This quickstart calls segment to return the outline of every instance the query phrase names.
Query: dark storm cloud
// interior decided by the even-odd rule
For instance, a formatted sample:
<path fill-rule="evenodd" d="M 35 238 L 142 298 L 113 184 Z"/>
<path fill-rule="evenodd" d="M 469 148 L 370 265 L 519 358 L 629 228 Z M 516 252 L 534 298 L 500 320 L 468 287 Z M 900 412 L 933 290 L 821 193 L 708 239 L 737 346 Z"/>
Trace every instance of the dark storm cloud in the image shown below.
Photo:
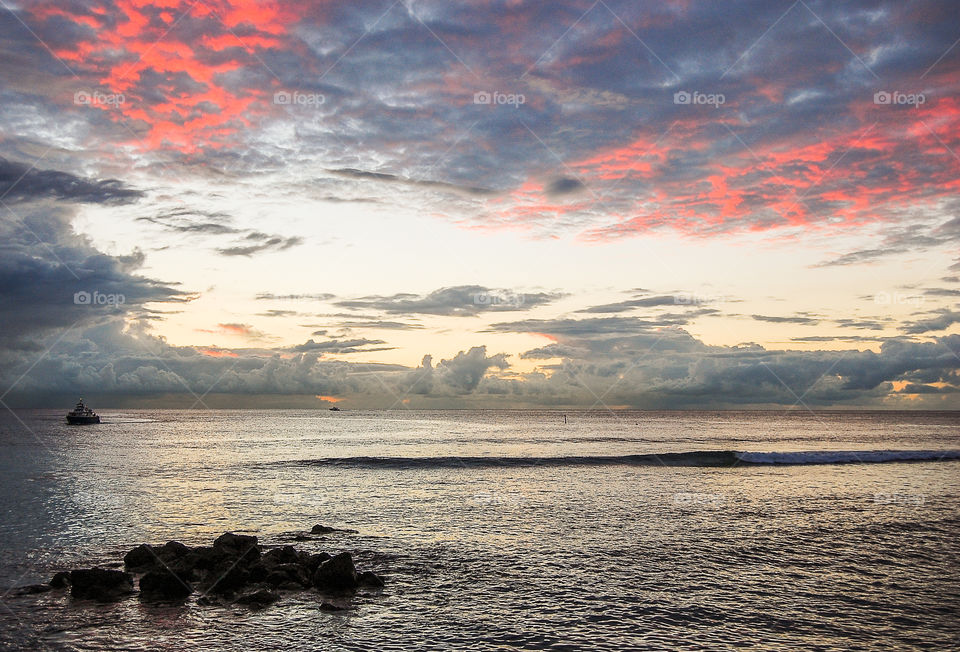
<path fill-rule="evenodd" d="M 128 256 L 108 256 L 96 250 L 86 238 L 75 233 L 69 225 L 73 210 L 47 202 L 18 205 L 16 217 L 8 213 L 0 214 L 0 321 L 3 325 L 0 339 L 17 340 L 41 333 L 48 329 L 79 327 L 115 316 L 142 309 L 143 304 L 151 302 L 183 302 L 193 297 L 181 288 L 138 275 L 134 272 L 144 264 L 144 255 L 139 250 Z"/>
<path fill-rule="evenodd" d="M 388 296 L 371 296 L 341 300 L 334 302 L 338 307 L 359 310 L 377 310 L 392 314 L 422 314 L 452 316 L 472 316 L 489 311 L 522 311 L 541 305 L 546 305 L 563 297 L 563 293 L 553 292 L 522 293 L 500 289 L 493 289 L 477 285 L 467 285 L 441 288 L 425 295 L 406 293 L 400 293 Z"/>
<path fill-rule="evenodd" d="M 82 203 L 115 204 L 127 203 L 140 199 L 143 195 L 142 191 L 130 188 L 117 179 L 96 180 L 85 178 L 69 173 L 46 169 L 38 169 L 25 163 L 13 161 L 0 157 L 0 198 L 8 202 L 52 199 Z"/>

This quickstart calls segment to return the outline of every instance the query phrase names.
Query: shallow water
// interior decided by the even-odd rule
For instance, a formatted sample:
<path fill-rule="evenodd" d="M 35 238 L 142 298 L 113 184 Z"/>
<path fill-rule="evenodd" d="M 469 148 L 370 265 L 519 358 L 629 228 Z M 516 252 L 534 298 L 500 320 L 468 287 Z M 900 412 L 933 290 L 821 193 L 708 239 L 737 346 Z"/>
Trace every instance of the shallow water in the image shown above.
<path fill-rule="evenodd" d="M 57 649 L 433 649 L 466 647 L 521 649 L 727 648 L 870 649 L 948 648 L 960 646 L 960 571 L 956 562 L 960 519 L 960 461 L 936 457 L 925 461 L 872 463 L 880 451 L 960 451 L 960 415 L 948 413 L 586 413 L 532 412 L 329 412 L 285 411 L 102 411 L 103 425 L 67 427 L 60 412 L 22 411 L 0 417 L 0 505 L 4 546 L 0 550 L 0 587 L 47 581 L 55 570 L 109 562 L 140 541 L 205 544 L 227 529 L 255 533 L 267 544 L 317 523 L 359 530 L 297 545 L 303 549 L 354 552 L 359 567 L 385 575 L 386 588 L 357 595 L 349 612 L 321 613 L 316 595 L 290 594 L 260 613 L 238 608 L 144 605 L 135 596 L 111 606 L 75 601 L 61 593 L 1 598 L 0 646 Z M 821 451 L 845 451 L 846 464 L 756 464 L 756 460 L 824 461 Z M 712 463 L 703 451 L 749 452 L 748 463 Z M 693 463 L 660 465 L 667 453 L 692 454 Z"/>

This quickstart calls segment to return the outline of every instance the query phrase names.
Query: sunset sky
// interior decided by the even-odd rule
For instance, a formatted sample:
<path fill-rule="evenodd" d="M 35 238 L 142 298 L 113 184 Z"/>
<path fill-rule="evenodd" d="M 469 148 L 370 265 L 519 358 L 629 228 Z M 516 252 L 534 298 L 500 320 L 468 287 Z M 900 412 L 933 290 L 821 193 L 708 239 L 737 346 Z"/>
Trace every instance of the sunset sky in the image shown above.
<path fill-rule="evenodd" d="M 954 1 L 547 2 L 499 1 L 268 2 L 213 0 L 3 2 L 0 7 L 0 398 L 3 406 L 59 406 L 82 395 L 98 406 L 498 407 L 669 408 L 960 408 L 960 14 Z"/>

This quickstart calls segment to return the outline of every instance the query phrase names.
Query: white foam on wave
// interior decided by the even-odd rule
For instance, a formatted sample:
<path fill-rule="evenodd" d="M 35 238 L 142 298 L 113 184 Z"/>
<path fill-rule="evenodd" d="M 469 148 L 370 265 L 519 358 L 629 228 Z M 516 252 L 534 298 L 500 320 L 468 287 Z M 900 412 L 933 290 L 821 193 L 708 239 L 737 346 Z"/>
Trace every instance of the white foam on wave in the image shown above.
<path fill-rule="evenodd" d="M 869 463 L 903 461 L 932 461 L 960 459 L 960 450 L 863 450 L 859 451 L 809 451 L 787 452 L 737 452 L 736 457 L 745 463 L 764 464 L 825 464 L 848 463 Z"/>

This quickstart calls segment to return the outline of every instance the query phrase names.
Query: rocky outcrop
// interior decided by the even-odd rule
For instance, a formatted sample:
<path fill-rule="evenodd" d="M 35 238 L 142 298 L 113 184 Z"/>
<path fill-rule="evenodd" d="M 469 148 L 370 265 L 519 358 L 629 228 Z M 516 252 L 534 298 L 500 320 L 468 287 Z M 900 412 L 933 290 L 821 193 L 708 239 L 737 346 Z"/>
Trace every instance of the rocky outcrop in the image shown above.
<path fill-rule="evenodd" d="M 349 551 L 332 556 L 326 552 L 314 553 L 298 550 L 292 545 L 264 548 L 255 536 L 227 532 L 216 539 L 211 546 L 190 547 L 174 540 L 159 546 L 141 544 L 124 554 L 123 564 L 127 572 L 98 567 L 57 573 L 49 584 L 22 588 L 23 594 L 70 587 L 73 597 L 106 602 L 116 600 L 134 591 L 134 575 L 139 576 L 138 587 L 143 601 L 178 601 L 186 599 L 198 591 L 201 595 L 196 604 L 238 604 L 260 609 L 276 602 L 284 591 L 301 591 L 315 589 L 324 594 L 349 595 L 363 587 L 376 589 L 384 586 L 383 580 L 371 571 L 358 572 Z"/>
<path fill-rule="evenodd" d="M 347 552 L 343 552 L 320 564 L 312 578 L 313 584 L 318 590 L 330 592 L 354 591 L 359 585 L 359 577 L 354 565 L 351 554 Z"/>
<path fill-rule="evenodd" d="M 152 601 L 176 600 L 185 598 L 191 594 L 193 590 L 188 577 L 183 576 L 168 568 L 147 571 L 140 579 L 139 584 L 142 599 Z"/>
<path fill-rule="evenodd" d="M 96 568 L 84 569 L 70 571 L 69 580 L 73 597 L 83 599 L 92 599 L 102 602 L 110 602 L 118 600 L 133 591 L 133 576 L 125 571 Z"/>

